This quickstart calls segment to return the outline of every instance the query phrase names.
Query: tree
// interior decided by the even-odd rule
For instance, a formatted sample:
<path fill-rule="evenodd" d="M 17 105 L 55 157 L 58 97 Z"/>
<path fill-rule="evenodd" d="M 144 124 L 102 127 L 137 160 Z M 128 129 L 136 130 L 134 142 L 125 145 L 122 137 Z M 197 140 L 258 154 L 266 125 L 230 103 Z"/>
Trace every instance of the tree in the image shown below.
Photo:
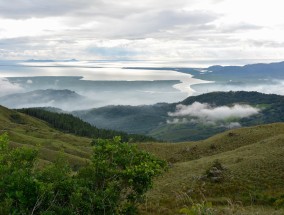
<path fill-rule="evenodd" d="M 152 187 L 153 177 L 161 173 L 166 167 L 166 163 L 163 161 L 158 159 L 146 152 L 138 150 L 136 146 L 121 142 L 119 136 L 108 140 L 98 139 L 93 141 L 94 151 L 92 158 L 92 164 L 79 172 L 79 178 L 81 175 L 84 179 L 89 176 L 92 183 L 88 186 L 97 191 L 99 202 L 97 210 L 107 211 L 107 214 L 118 213 L 122 213 L 130 214 L 135 212 L 137 203 L 139 203 L 143 198 L 143 194 Z"/>

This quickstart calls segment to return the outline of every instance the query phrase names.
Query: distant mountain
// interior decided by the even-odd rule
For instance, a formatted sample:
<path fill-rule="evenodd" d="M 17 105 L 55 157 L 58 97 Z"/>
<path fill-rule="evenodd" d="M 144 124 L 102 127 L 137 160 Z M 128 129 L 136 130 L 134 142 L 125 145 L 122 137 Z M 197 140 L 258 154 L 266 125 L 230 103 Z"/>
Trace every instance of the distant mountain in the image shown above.
<path fill-rule="evenodd" d="M 222 74 L 226 73 L 226 75 L 230 74 L 232 75 L 236 75 L 257 76 L 262 76 L 276 78 L 280 77 L 283 78 L 284 76 L 284 62 L 277 62 L 279 63 L 262 64 L 264 63 L 246 65 L 244 66 L 213 66 L 206 69 L 214 73 L 210 75 L 217 74 Z"/>
<path fill-rule="evenodd" d="M 34 59 L 30 59 L 25 62 L 56 62 L 53 60 L 38 60 Z"/>
<path fill-rule="evenodd" d="M 195 77 L 200 78 L 207 80 L 224 81 L 228 81 L 232 80 L 237 81 L 251 82 L 263 80 L 267 79 L 270 80 L 280 79 L 284 79 L 284 61 L 282 62 L 281 62 L 266 64 L 261 63 L 257 64 L 253 64 L 242 66 L 212 66 L 205 69 L 207 72 L 203 73 L 195 74 Z M 182 68 L 181 71 L 183 71 Z"/>
<path fill-rule="evenodd" d="M 82 96 L 73 91 L 67 90 L 68 89 L 63 90 L 48 89 L 44 90 L 37 90 L 29 92 L 12 94 L 1 97 L 0 98 L 0 103 L 1 105 L 6 106 L 10 108 L 16 108 L 31 107 L 54 106 L 56 107 L 64 105 L 72 105 L 72 103 L 83 101 L 85 98 Z"/>
<path fill-rule="evenodd" d="M 265 73 L 270 72 L 278 72 L 282 71 L 282 74 L 284 71 L 284 61 L 282 62 L 271 63 L 267 64 L 263 63 L 254 64 L 250 64 L 243 66 L 222 66 L 218 65 L 209 67 L 206 69 L 215 72 L 221 71 L 226 72 L 230 71 L 231 72 L 237 72 L 235 71 L 244 72 L 256 72 L 260 73 L 265 72 Z"/>
<path fill-rule="evenodd" d="M 245 84 L 258 84 L 262 83 L 269 84 L 276 82 L 274 81 L 278 79 L 284 80 L 284 60 L 283 62 L 279 62 L 264 64 L 265 63 L 251 64 L 243 66 L 225 66 L 217 65 L 211 66 L 207 68 L 188 68 L 164 67 L 160 68 L 146 67 L 127 67 L 124 69 L 137 69 L 160 70 L 176 70 L 174 71 L 190 74 L 194 76 L 194 78 L 202 79 L 203 80 L 214 81 L 214 83 L 202 84 L 193 85 L 192 87 L 198 91 L 204 86 L 212 86 L 218 84 L 229 84 L 229 85 L 238 83 Z"/>
<path fill-rule="evenodd" d="M 52 60 L 46 59 L 48 60 L 42 60 L 30 59 L 25 62 L 37 62 L 41 63 L 48 62 L 77 62 L 77 60 L 75 59 L 59 60 Z"/>
<path fill-rule="evenodd" d="M 63 60 L 63 62 L 77 62 L 79 60 L 73 59 L 69 59 L 67 60 Z"/>
<path fill-rule="evenodd" d="M 171 141 L 183 141 L 204 139 L 213 135 L 219 133 L 236 126 L 245 126 L 256 125 L 275 122 L 284 122 L 284 96 L 269 94 L 265 94 L 254 92 L 216 92 L 190 97 L 180 102 L 169 104 L 165 103 L 153 105 L 135 106 L 110 106 L 88 110 L 71 112 L 73 114 L 90 123 L 100 128 L 117 129 L 130 133 L 137 133 L 150 135 L 156 138 Z M 237 104 L 242 105 L 250 105 L 243 107 L 255 110 L 260 110 L 255 114 L 248 117 L 234 117 L 229 118 L 224 121 L 220 120 L 215 123 L 206 123 L 198 121 L 195 117 L 184 116 L 179 118 L 179 122 L 175 117 L 169 115 L 170 112 L 175 112 L 177 105 L 183 105 L 186 107 L 191 105 L 195 102 L 205 104 L 209 104 L 213 107 L 221 107 L 227 109 Z M 216 112 L 217 115 L 222 115 L 223 113 Z M 219 116 L 214 117 L 218 118 Z"/>

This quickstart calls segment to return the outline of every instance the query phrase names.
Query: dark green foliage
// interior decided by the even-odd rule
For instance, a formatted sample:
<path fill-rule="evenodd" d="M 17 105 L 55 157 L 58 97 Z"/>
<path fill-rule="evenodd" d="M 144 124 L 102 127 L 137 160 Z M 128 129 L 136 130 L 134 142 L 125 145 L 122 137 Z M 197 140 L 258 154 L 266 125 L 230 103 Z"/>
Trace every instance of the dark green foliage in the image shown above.
<path fill-rule="evenodd" d="M 84 179 L 83 182 L 87 188 L 92 190 L 97 193 L 96 199 L 99 203 L 94 210 L 103 214 L 105 210 L 107 214 L 117 214 L 115 213 L 131 214 L 135 212 L 135 205 L 141 201 L 144 193 L 152 186 L 152 178 L 159 173 L 166 167 L 166 163 L 153 157 L 148 153 L 139 151 L 136 146 L 121 142 L 119 137 L 117 137 L 112 140 L 105 140 L 99 139 L 94 142 L 94 152 L 92 158 L 92 165 L 89 166 L 83 169 L 79 172 L 79 178 L 82 179 L 90 178 L 87 184 Z M 88 197 L 91 199 L 94 197 L 90 196 Z M 106 193 L 108 197 L 106 200 Z M 110 205 L 111 202 L 114 205 Z"/>
<path fill-rule="evenodd" d="M 62 153 L 55 162 L 40 169 L 35 167 L 38 156 L 38 151 L 30 148 L 20 148 L 12 149 L 8 147 L 8 138 L 6 134 L 0 136 L 0 213 L 4 215 L 7 214 L 13 214 L 17 215 L 24 214 L 59 215 L 98 214 L 136 214 L 137 210 L 137 205 L 143 198 L 144 193 L 151 188 L 153 178 L 162 172 L 166 167 L 166 163 L 154 157 L 148 153 L 140 151 L 133 145 L 121 142 L 119 137 L 109 140 L 97 140 L 94 149 L 93 155 L 90 163 L 76 172 L 72 172 L 71 168 L 66 162 Z"/>
<path fill-rule="evenodd" d="M 284 97 L 279 95 L 271 94 L 265 94 L 257 92 L 235 91 L 237 92 L 231 91 L 229 92 L 215 92 L 204 94 L 197 96 L 189 97 L 181 102 L 181 104 L 188 105 L 189 105 L 195 102 L 214 104 L 218 106 L 228 105 L 236 103 L 241 103 L 253 105 L 264 104 L 272 104 L 282 102 L 284 102 Z"/>
<path fill-rule="evenodd" d="M 19 113 L 15 112 L 14 112 L 10 114 L 10 121 L 18 124 L 25 124 L 25 122 L 22 118 Z"/>
<path fill-rule="evenodd" d="M 2 207 L 0 211 L 11 211 L 13 209 L 14 214 L 28 214 L 28 211 L 32 211 L 34 206 L 37 201 L 38 196 L 40 196 L 40 184 L 35 178 L 33 169 L 37 156 L 37 151 L 27 148 L 18 149 L 10 150 L 8 147 L 8 136 L 5 134 L 0 137 L 0 192 L 0 204 Z"/>
<path fill-rule="evenodd" d="M 62 113 L 58 113 L 50 112 L 46 110 L 38 108 L 28 108 L 24 109 L 19 109 L 18 111 L 29 115 L 38 118 L 47 122 L 55 128 L 64 132 L 71 133 L 80 136 L 95 138 L 99 138 L 106 139 L 112 138 L 116 136 L 120 136 L 123 141 L 130 142 L 139 142 L 152 141 L 156 141 L 154 138 L 143 135 L 133 134 L 129 134 L 122 132 L 112 130 L 104 129 L 99 129 L 96 127 L 70 114 Z"/>

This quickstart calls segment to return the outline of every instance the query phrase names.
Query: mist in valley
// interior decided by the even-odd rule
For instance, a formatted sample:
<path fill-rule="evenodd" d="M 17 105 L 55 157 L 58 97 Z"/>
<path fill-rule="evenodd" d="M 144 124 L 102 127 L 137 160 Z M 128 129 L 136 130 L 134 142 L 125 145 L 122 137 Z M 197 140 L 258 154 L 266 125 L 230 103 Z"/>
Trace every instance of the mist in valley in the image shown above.
<path fill-rule="evenodd" d="M 78 61 L 72 61 L 56 62 L 50 61 L 31 61 L 1 62 L 0 73 L 0 90 L 1 104 L 10 108 L 43 107 L 54 107 L 69 111 L 89 109 L 111 105 L 150 105 L 158 103 L 173 103 L 181 101 L 189 96 L 194 96 L 206 93 L 218 91 L 255 91 L 264 93 L 284 95 L 284 77 L 274 78 L 272 73 L 267 77 L 257 73 L 250 77 L 243 73 L 224 73 L 220 73 L 204 68 L 199 68 L 188 69 L 180 67 L 175 68 L 159 67 L 154 69 L 149 66 L 156 66 L 162 64 L 144 63 L 145 67 L 138 67 L 143 65 L 143 62 L 122 62 L 116 61 L 112 62 Z M 72 91 L 78 94 L 78 98 L 70 98 L 63 93 L 61 97 L 53 98 L 52 92 L 48 95 L 38 95 L 38 97 L 29 97 L 34 91 L 41 90 L 48 90 L 50 89 L 61 91 L 67 90 Z M 8 98 L 15 94 L 12 99 Z"/>

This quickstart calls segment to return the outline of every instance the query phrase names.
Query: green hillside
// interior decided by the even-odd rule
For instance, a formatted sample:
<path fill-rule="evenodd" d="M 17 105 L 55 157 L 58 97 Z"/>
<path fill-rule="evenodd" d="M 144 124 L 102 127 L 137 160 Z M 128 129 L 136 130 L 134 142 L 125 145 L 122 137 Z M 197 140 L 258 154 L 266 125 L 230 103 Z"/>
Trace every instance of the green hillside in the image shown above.
<path fill-rule="evenodd" d="M 27 145 L 33 147 L 39 147 L 42 163 L 53 161 L 57 156 L 58 152 L 62 151 L 66 153 L 69 161 L 73 167 L 77 167 L 87 162 L 92 151 L 91 146 L 92 138 L 97 138 L 110 139 L 116 136 L 121 136 L 122 141 L 132 141 L 137 142 L 150 141 L 156 141 L 153 138 L 142 135 L 134 135 L 136 134 L 129 135 L 124 132 L 120 132 L 111 130 L 99 129 L 69 114 L 54 113 L 40 109 L 22 109 L 21 112 L 13 110 L 0 106 L 0 133 L 8 132 L 11 141 L 13 146 L 18 146 Z M 34 115 L 35 117 L 27 115 L 27 114 Z"/>
<path fill-rule="evenodd" d="M 157 141 L 153 138 L 145 135 L 133 134 L 128 134 L 124 132 L 106 129 L 100 129 L 70 114 L 53 112 L 46 110 L 42 108 L 26 108 L 17 110 L 17 111 L 37 118 L 45 121 L 49 123 L 53 127 L 61 131 L 85 137 L 94 138 L 111 139 L 116 136 L 120 136 L 122 139 L 122 141 L 129 142 L 138 142 L 153 141 Z"/>
<path fill-rule="evenodd" d="M 87 162 L 91 152 L 91 138 L 86 138 L 64 133 L 52 128 L 45 122 L 35 118 L 29 116 L 6 108 L 0 105 L 0 133 L 7 132 L 13 146 L 18 146 L 27 145 L 31 147 L 40 147 L 40 155 L 42 163 L 50 162 L 54 161 L 60 151 L 65 152 L 67 157 L 69 161 L 72 165 L 74 167 L 82 165 Z"/>
<path fill-rule="evenodd" d="M 284 123 L 271 124 L 233 130 L 214 136 L 204 141 L 175 144 L 142 144 L 140 147 L 149 151 L 164 159 L 168 160 L 171 164 L 169 171 L 157 180 L 153 189 L 147 195 L 147 203 L 142 207 L 144 214 L 177 214 L 178 210 L 185 207 L 191 208 L 192 202 L 196 203 L 205 201 L 209 202 L 216 206 L 214 214 L 284 214 L 282 210 L 267 209 L 266 207 L 271 206 L 278 207 L 283 206 L 284 198 L 284 127 Z M 214 162 L 217 169 L 214 175 Z M 211 175 L 209 171 L 213 171 Z M 234 207 L 236 211 L 233 213 Z"/>
<path fill-rule="evenodd" d="M 151 153 L 169 162 L 169 170 L 154 181 L 153 189 L 146 194 L 146 200 L 140 207 L 141 214 L 187 214 L 178 212 L 183 208 L 186 212 L 192 210 L 192 205 L 208 210 L 205 214 L 258 214 L 262 215 L 269 214 L 284 214 L 283 208 L 284 204 L 284 123 L 276 123 L 252 127 L 246 127 L 227 131 L 202 141 L 177 143 L 143 143 L 137 144 L 138 148 Z M 35 118 L 0 106 L 0 133 L 8 132 L 12 146 L 19 146 L 40 147 L 40 166 L 55 161 L 60 151 L 65 152 L 67 158 L 73 169 L 77 169 L 89 162 L 91 154 L 91 139 L 61 132 L 50 127 L 48 123 Z"/>

